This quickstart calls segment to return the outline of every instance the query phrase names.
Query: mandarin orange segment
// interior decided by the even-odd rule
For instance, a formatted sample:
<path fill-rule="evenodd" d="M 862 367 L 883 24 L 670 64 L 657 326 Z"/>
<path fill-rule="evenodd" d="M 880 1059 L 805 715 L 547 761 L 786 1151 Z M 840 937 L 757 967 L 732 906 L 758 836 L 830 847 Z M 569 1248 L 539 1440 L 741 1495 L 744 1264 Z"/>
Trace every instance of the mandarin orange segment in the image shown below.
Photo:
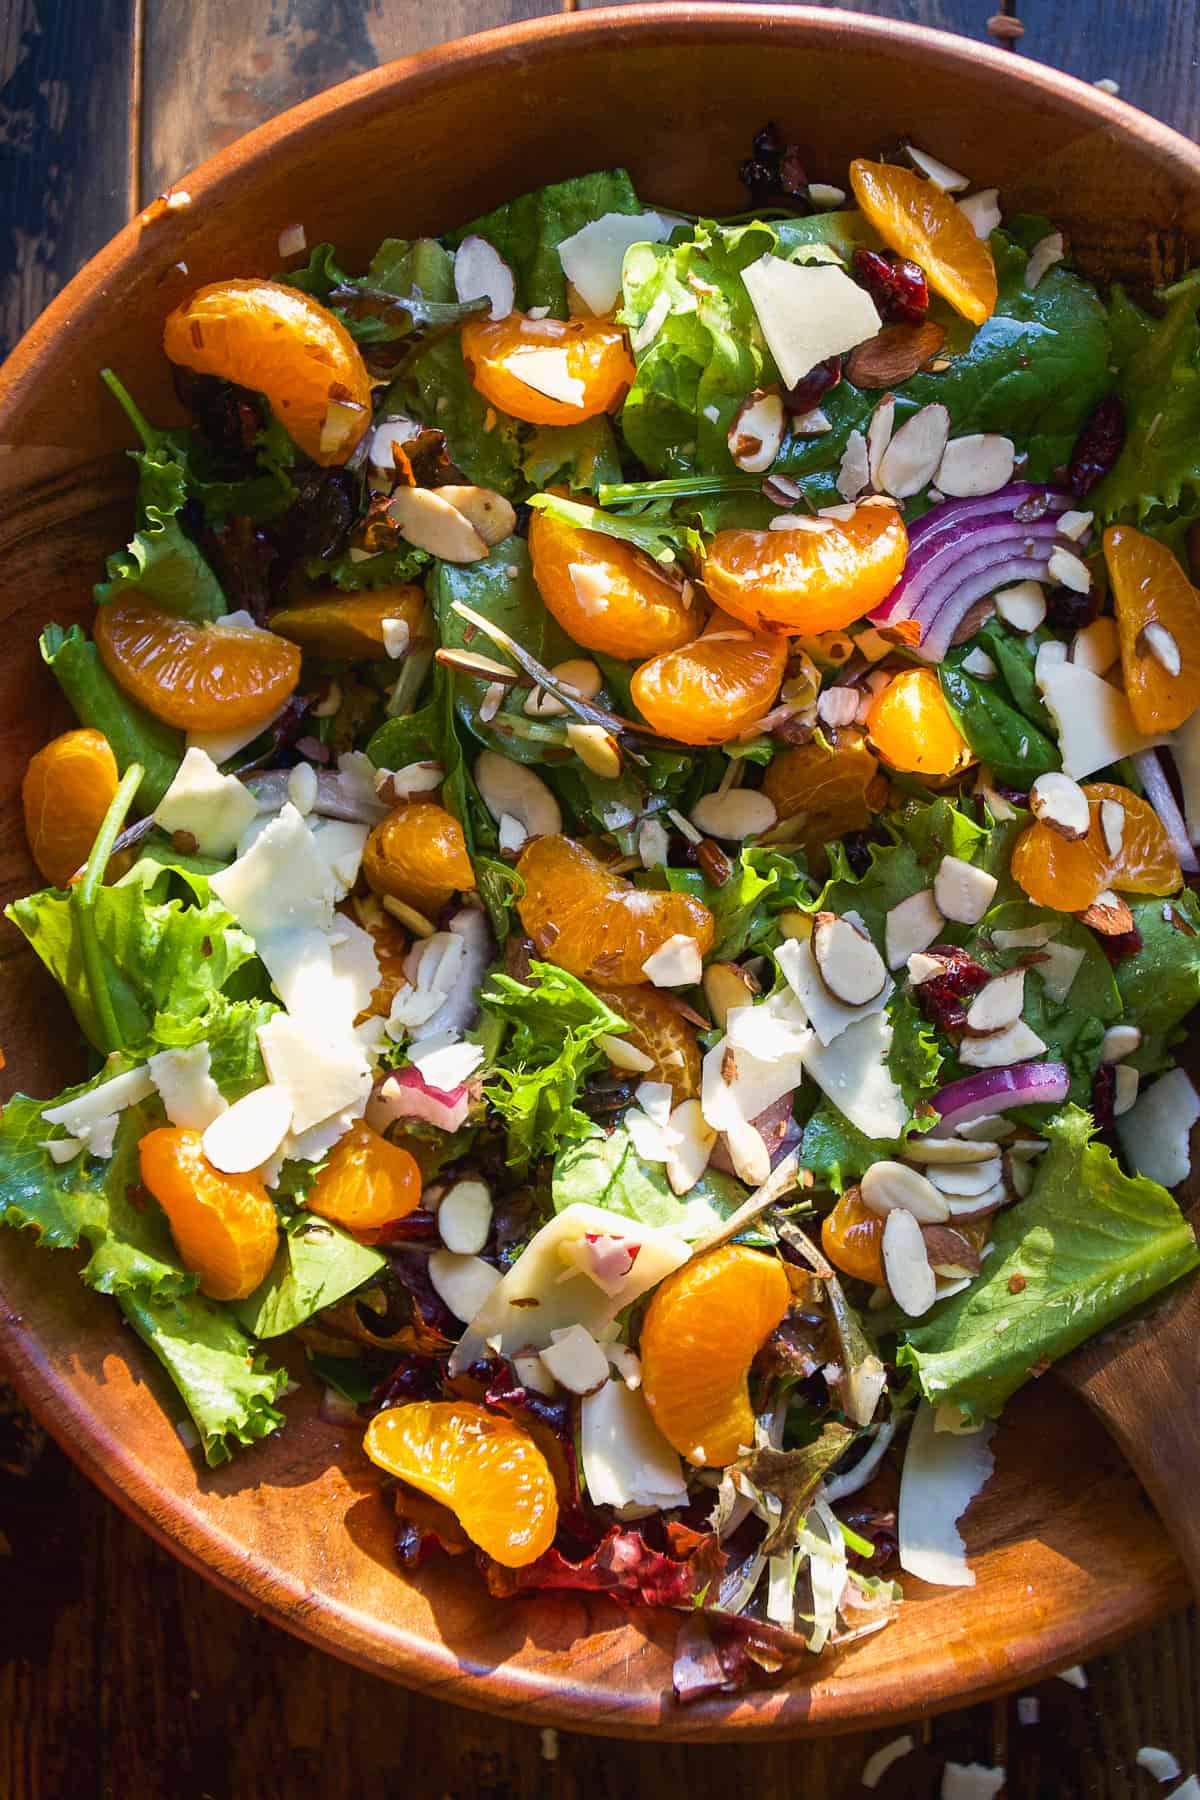
<path fill-rule="evenodd" d="M 317 463 L 327 466 L 345 462 L 371 422 L 371 385 L 363 359 L 350 333 L 329 310 L 301 290 L 262 278 L 224 280 L 201 288 L 166 318 L 163 343 L 167 358 L 200 374 L 214 375 L 264 394 L 293 441 Z"/>
<path fill-rule="evenodd" d="M 1010 870 L 1015 881 L 1035 904 L 1067 913 L 1083 912 L 1109 884 L 1109 859 L 1101 831 L 1098 806 L 1092 810 L 1092 822 L 1087 836 L 1071 841 L 1045 822 L 1036 822 L 1019 836 L 1012 852 Z"/>
<path fill-rule="evenodd" d="M 403 966 L 409 947 L 408 938 L 398 921 L 380 905 L 372 894 L 357 898 L 354 907 L 354 920 L 369 932 L 379 964 L 379 981 L 372 993 L 371 1002 L 362 1017 L 388 1016 L 395 994 L 409 982 Z"/>
<path fill-rule="evenodd" d="M 94 728 L 80 728 L 56 736 L 30 759 L 22 783 L 22 800 L 25 828 L 32 856 L 41 874 L 52 886 L 63 888 L 86 860 L 118 785 L 119 775 L 115 757 L 106 737 Z"/>
<path fill-rule="evenodd" d="M 882 1243 L 885 1220 L 865 1205 L 857 1188 L 848 1188 L 821 1222 L 821 1244 L 826 1256 L 842 1273 L 880 1287 L 887 1284 L 882 1258 Z"/>
<path fill-rule="evenodd" d="M 516 312 L 499 321 L 469 319 L 462 329 L 462 353 L 473 384 L 488 401 L 511 417 L 538 425 L 566 425 L 617 409 L 636 372 L 625 331 L 608 319 L 533 319 Z"/>
<path fill-rule="evenodd" d="M 388 655 L 384 627 L 387 621 L 401 621 L 407 626 L 411 640 L 417 636 L 426 605 L 423 590 L 414 584 L 402 584 L 359 594 L 325 595 L 277 610 L 270 617 L 270 629 L 313 655 L 334 659 L 383 659 Z"/>
<path fill-rule="evenodd" d="M 393 809 L 371 832 L 364 847 L 363 871 L 369 885 L 377 894 L 393 896 L 425 913 L 438 913 L 456 892 L 473 891 L 476 883 L 461 824 L 445 808 L 430 802 L 406 802 Z"/>
<path fill-rule="evenodd" d="M 133 595 L 104 605 L 97 612 L 93 636 L 105 667 L 121 688 L 156 717 L 183 730 L 214 731 L 265 723 L 298 686 L 302 658 L 298 647 L 266 630 L 195 625 Z"/>
<path fill-rule="evenodd" d="M 304 1200 L 305 1208 L 353 1232 L 372 1231 L 412 1212 L 421 1203 L 422 1183 L 419 1167 L 409 1151 L 388 1141 L 360 1120 L 337 1142 Z"/>
<path fill-rule="evenodd" d="M 714 919 L 703 903 L 687 894 L 635 887 L 629 880 L 610 874 L 587 849 L 564 836 L 538 837 L 524 850 L 516 867 L 526 889 L 517 906 L 522 925 L 538 955 L 586 981 L 638 985 L 649 981 L 642 964 L 676 934 L 695 938 L 703 955 L 712 946 Z"/>
<path fill-rule="evenodd" d="M 659 1284 L 645 1315 L 640 1338 L 643 1390 L 654 1419 L 668 1441 L 689 1463 L 722 1468 L 754 1441 L 754 1418 L 747 1379 L 752 1359 L 785 1315 L 791 1291 L 781 1262 L 770 1256 L 739 1245 L 727 1245 L 691 1260 Z"/>
<path fill-rule="evenodd" d="M 950 195 L 916 173 L 900 167 L 856 159 L 849 165 L 852 190 L 862 212 L 890 249 L 922 266 L 930 286 L 975 326 L 982 325 L 994 312 L 999 291 L 992 251 Z"/>
<path fill-rule="evenodd" d="M 554 1479 L 544 1454 L 523 1429 L 510 1419 L 468 1401 L 420 1401 L 378 1412 L 367 1427 L 363 1447 L 374 1464 L 450 1508 L 474 1543 L 497 1563 L 517 1569 L 534 1561 L 550 1547 L 557 1529 L 558 1501 Z"/>
<path fill-rule="evenodd" d="M 213 1300 L 234 1300 L 252 1294 L 268 1274 L 276 1253 L 279 1231 L 275 1207 L 257 1174 L 229 1174 L 217 1171 L 204 1155 L 200 1132 L 180 1127 L 164 1127 L 149 1132 L 138 1145 L 141 1180 L 165 1212 L 184 1266 L 198 1274 L 200 1290 Z"/>
<path fill-rule="evenodd" d="M 788 840 L 800 843 L 811 865 L 825 860 L 825 845 L 870 825 L 872 814 L 868 796 L 878 774 L 878 760 L 869 752 L 864 734 L 840 730 L 834 747 L 817 738 L 776 755 L 764 771 L 762 788 L 783 821 L 803 816 L 803 825 L 799 835 Z"/>
<path fill-rule="evenodd" d="M 700 1093 L 701 1056 L 695 1030 L 684 1018 L 670 994 L 653 986 L 609 985 L 594 984 L 594 991 L 601 1000 L 626 1021 L 630 1029 L 619 1037 L 621 1042 L 630 1044 L 652 1060 L 654 1067 L 645 1074 L 647 1080 L 669 1084 L 677 1104 Z"/>
<path fill-rule="evenodd" d="M 868 714 L 867 725 L 870 742 L 881 758 L 894 769 L 940 779 L 959 772 L 975 761 L 972 752 L 946 705 L 937 675 L 930 668 L 902 670 L 877 696 Z"/>
<path fill-rule="evenodd" d="M 757 631 L 811 635 L 844 628 L 878 605 L 891 591 L 902 574 L 907 548 L 907 531 L 898 509 L 889 502 L 859 504 L 849 518 L 813 521 L 821 529 L 759 530 L 732 528 L 716 533 L 704 562 L 704 581 L 711 598 L 726 612 Z"/>
<path fill-rule="evenodd" d="M 696 637 L 703 623 L 694 606 L 685 605 L 684 590 L 664 577 L 630 545 L 597 532 L 584 530 L 539 509 L 530 520 L 528 540 L 535 580 L 547 609 L 577 645 L 627 660 L 640 660 L 680 647 Z"/>
<path fill-rule="evenodd" d="M 632 679 L 632 695 L 637 709 L 653 730 L 689 745 L 714 745 L 723 743 L 749 729 L 769 711 L 779 691 L 789 652 L 785 637 L 747 631 L 734 620 L 715 613 L 703 634 L 684 646 L 658 655 L 640 666 Z"/>
<path fill-rule="evenodd" d="M 1150 803 L 1118 783 L 1085 783 L 1083 790 L 1090 802 L 1094 821 L 1100 822 L 1100 804 L 1107 799 L 1123 808 L 1120 849 L 1108 858 L 1106 886 L 1118 891 L 1164 895 L 1174 893 L 1182 884 L 1182 870 L 1165 828 Z"/>
<path fill-rule="evenodd" d="M 1137 729 L 1148 735 L 1171 731 L 1184 722 L 1200 704 L 1200 593 L 1169 548 L 1130 526 L 1116 524 L 1104 532 L 1103 547 L 1114 598 L 1125 690 Z"/>

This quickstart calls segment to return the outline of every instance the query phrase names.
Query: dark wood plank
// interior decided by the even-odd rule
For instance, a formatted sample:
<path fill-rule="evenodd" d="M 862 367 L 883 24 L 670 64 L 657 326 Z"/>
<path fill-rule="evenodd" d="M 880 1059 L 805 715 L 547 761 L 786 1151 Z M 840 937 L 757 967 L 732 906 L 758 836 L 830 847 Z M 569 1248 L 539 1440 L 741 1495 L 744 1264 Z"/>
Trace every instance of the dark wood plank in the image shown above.
<path fill-rule="evenodd" d="M 130 182 L 130 105 L 134 0 L 8 0 L 0 8 L 0 354 L 5 354 L 64 282 L 121 227 L 128 215 Z"/>
<path fill-rule="evenodd" d="M 244 0 L 154 0 L 147 13 L 145 48 L 145 105 L 141 163 L 142 200 L 154 196 L 192 167 L 258 123 L 350 76 L 454 37 L 561 9 L 553 0 L 376 0 Z M 402 121 L 397 120 L 397 172 L 402 170 Z"/>
<path fill-rule="evenodd" d="M 1070 4 L 1056 4 L 1054 0 L 1021 0 L 1020 13 L 1025 29 L 1020 51 L 1089 81 L 1116 80 L 1121 97 L 1191 136 L 1200 135 L 1200 10 L 1193 0 L 1070 0 Z"/>

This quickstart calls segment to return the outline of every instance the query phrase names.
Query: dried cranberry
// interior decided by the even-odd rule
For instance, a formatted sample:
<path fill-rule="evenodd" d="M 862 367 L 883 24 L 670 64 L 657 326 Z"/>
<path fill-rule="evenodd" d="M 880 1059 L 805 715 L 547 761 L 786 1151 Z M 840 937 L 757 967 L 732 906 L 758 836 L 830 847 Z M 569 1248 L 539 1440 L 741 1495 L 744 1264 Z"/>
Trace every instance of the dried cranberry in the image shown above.
<path fill-rule="evenodd" d="M 1100 1065 L 1094 1079 L 1091 1098 L 1091 1109 L 1099 1131 L 1106 1133 L 1113 1129 L 1115 1122 L 1116 1064 L 1106 1062 Z"/>
<path fill-rule="evenodd" d="M 943 972 L 918 984 L 916 991 L 918 1004 L 927 1019 L 945 1034 L 955 1036 L 963 1031 L 966 1021 L 966 1005 L 991 978 L 990 972 L 963 950 L 954 946 L 942 945 L 928 953 L 943 962 Z"/>
<path fill-rule="evenodd" d="M 838 385 L 842 378 L 841 358 L 832 357 L 817 364 L 791 388 L 783 392 L 783 404 L 788 414 L 799 415 L 808 412 L 818 405 L 823 396 Z"/>
<path fill-rule="evenodd" d="M 861 1502 L 842 1511 L 843 1520 L 858 1536 L 867 1540 L 873 1545 L 873 1555 L 869 1560 L 860 1552 L 849 1550 L 846 1558 L 852 1567 L 877 1575 L 898 1556 L 897 1516 L 894 1510 L 887 1510 Z"/>
<path fill-rule="evenodd" d="M 424 1208 L 418 1208 L 401 1218 L 394 1220 L 382 1228 L 376 1242 L 380 1247 L 425 1239 L 437 1239 L 438 1235 L 435 1214 Z"/>
<path fill-rule="evenodd" d="M 403 1356 L 373 1390 L 370 1397 L 361 1410 L 367 1417 L 401 1402 L 442 1397 L 445 1360 L 428 1355 L 414 1353 Z"/>
<path fill-rule="evenodd" d="M 772 121 L 755 134 L 752 144 L 752 155 L 739 166 L 739 179 L 748 190 L 754 203 L 804 202 L 807 191 L 807 178 L 802 155 L 798 146 L 784 141 L 777 126 Z"/>
<path fill-rule="evenodd" d="M 259 395 L 217 377 L 197 374 L 173 365 L 173 382 L 178 396 L 192 414 L 198 430 L 214 449 L 227 455 L 236 455 L 252 450 L 256 436 L 266 425 L 265 405 Z"/>
<path fill-rule="evenodd" d="M 797 147 L 793 145 L 787 147 L 779 162 L 779 183 L 784 193 L 791 197 L 803 197 L 807 189 L 807 179 L 806 172 Z"/>
<path fill-rule="evenodd" d="M 1074 632 L 1089 624 L 1098 616 L 1101 600 L 1099 590 L 1093 585 L 1086 594 L 1064 586 L 1054 589 L 1047 598 L 1047 622 L 1053 629 Z"/>
<path fill-rule="evenodd" d="M 1143 947 L 1144 941 L 1140 930 L 1135 926 L 1132 930 L 1126 933 L 1108 935 L 1096 934 L 1100 947 L 1110 962 L 1115 965 L 1129 956 L 1138 953 Z"/>
<path fill-rule="evenodd" d="M 1125 418 L 1122 403 L 1116 395 L 1109 395 L 1099 403 L 1075 444 L 1068 467 L 1068 479 L 1073 495 L 1082 499 L 1114 466 L 1125 442 Z"/>
<path fill-rule="evenodd" d="M 871 866 L 870 843 L 866 833 L 860 830 L 847 833 L 841 841 L 847 862 L 855 876 L 861 878 L 865 876 Z"/>
<path fill-rule="evenodd" d="M 920 324 L 928 309 L 928 290 L 924 271 L 917 264 L 894 255 L 877 252 L 860 247 L 854 251 L 852 262 L 853 272 L 859 283 L 867 290 L 884 320 L 893 323 Z"/>

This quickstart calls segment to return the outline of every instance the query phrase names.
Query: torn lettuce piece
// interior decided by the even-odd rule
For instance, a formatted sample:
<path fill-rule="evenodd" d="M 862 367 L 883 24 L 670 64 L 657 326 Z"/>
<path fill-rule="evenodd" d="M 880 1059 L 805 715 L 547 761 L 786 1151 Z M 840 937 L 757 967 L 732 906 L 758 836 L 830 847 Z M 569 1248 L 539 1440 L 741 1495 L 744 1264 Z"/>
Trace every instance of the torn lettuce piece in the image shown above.
<path fill-rule="evenodd" d="M 108 740 L 121 773 L 136 761 L 144 770 L 136 798 L 140 810 L 151 811 L 173 781 L 184 753 L 183 734 L 153 717 L 127 697 L 108 674 L 97 648 L 76 624 L 67 629 L 52 623 L 45 628 L 39 642 L 41 656 L 53 673 L 80 724 L 100 730 Z"/>
<path fill-rule="evenodd" d="M 627 1131 L 621 1126 L 606 1134 L 591 1125 L 591 1135 L 560 1150 L 553 1165 L 552 1196 L 556 1213 L 578 1201 L 632 1218 L 649 1227 L 667 1227 L 689 1241 L 700 1238 L 726 1220 L 746 1198 L 746 1190 L 734 1177 L 709 1169 L 687 1195 L 675 1196 L 668 1182 L 664 1165 L 641 1162 Z M 753 1225 L 745 1236 L 764 1242 Z"/>
<path fill-rule="evenodd" d="M 1142 948 L 1116 962 L 1113 973 L 1128 1021 L 1139 1026 L 1144 1036 L 1137 1050 L 1127 1060 L 1145 1076 L 1161 1072 L 1174 1065 L 1171 1047 L 1189 1013 L 1200 1001 L 1200 903 L 1192 889 L 1185 887 L 1168 901 L 1154 896 L 1125 895 L 1142 940 Z"/>
<path fill-rule="evenodd" d="M 753 845 L 738 851 L 729 880 L 719 886 L 707 882 L 698 869 L 670 869 L 665 872 L 667 884 L 673 891 L 685 892 L 702 901 L 713 915 L 715 926 L 714 942 L 707 960 L 734 959 L 751 949 L 772 950 L 781 940 L 776 916 L 790 907 L 809 904 L 811 890 L 803 869 L 803 855 Z"/>
<path fill-rule="evenodd" d="M 516 304 L 521 310 L 545 305 L 555 317 L 567 318 L 567 284 L 558 253 L 558 245 L 587 225 L 610 213 L 636 213 L 642 210 L 627 172 L 619 169 L 593 172 L 534 190 L 500 206 L 449 235 L 454 246 L 471 234 L 487 239 L 511 267 L 516 285 Z"/>
<path fill-rule="evenodd" d="M 932 1095 L 943 1084 L 942 1055 L 935 1030 L 926 1022 L 908 991 L 902 989 L 889 1004 L 892 1037 L 887 1066 L 910 1112 L 909 1124 L 899 1139 L 872 1139 L 850 1122 L 830 1098 L 823 1095 L 806 1123 L 800 1149 L 800 1164 L 812 1171 L 816 1184 L 840 1194 L 875 1162 L 900 1156 L 904 1137 L 932 1121 L 927 1109 Z"/>
<path fill-rule="evenodd" d="M 300 1212 L 285 1223 L 274 1265 L 260 1286 L 250 1296 L 230 1303 L 230 1309 L 251 1337 L 263 1339 L 281 1336 L 308 1320 L 313 1314 L 355 1291 L 387 1265 L 383 1254 L 361 1243 L 335 1225 L 315 1215 Z"/>
<path fill-rule="evenodd" d="M 1179 507 L 1194 507 L 1200 499 L 1200 322 L 1196 319 L 1200 297 L 1200 272 L 1197 268 L 1159 296 L 1168 303 L 1161 319 L 1153 320 L 1118 290 L 1113 297 L 1114 348 L 1125 354 L 1116 389 L 1125 413 L 1126 438 L 1118 461 L 1085 502 L 1105 520 L 1121 517 L 1152 524 Z"/>
<path fill-rule="evenodd" d="M 177 616 L 198 623 L 210 622 L 228 612 L 221 585 L 195 541 L 188 535 L 178 516 L 188 500 L 188 483 L 182 463 L 167 452 L 129 452 L 139 469 L 137 508 L 138 530 L 125 549 L 107 557 L 107 581 L 95 585 L 95 599 L 99 606 L 135 593 Z"/>
<path fill-rule="evenodd" d="M 186 1018 L 173 1013 L 157 1013 L 154 1020 L 152 1050 L 186 1048 L 202 1041 L 209 1046 L 210 1072 L 223 1097 L 232 1103 L 266 1082 L 267 1074 L 259 1044 L 258 1032 L 279 1009 L 274 1001 L 264 999 L 231 1001 L 223 994 L 215 994 L 206 1010 Z"/>
<path fill-rule="evenodd" d="M 698 562 L 703 552 L 703 539 L 696 529 L 675 517 L 670 507 L 656 504 L 645 507 L 635 513 L 612 513 L 552 494 L 540 493 L 528 497 L 531 507 L 578 529 L 596 532 L 630 544 L 663 565 L 669 566 L 684 560 L 685 564 Z"/>
<path fill-rule="evenodd" d="M 56 1163 L 41 1143 L 66 1136 L 62 1129 L 44 1122 L 43 1111 L 89 1092 L 122 1070 L 109 1069 L 92 1081 L 66 1090 L 54 1100 L 37 1100 L 18 1094 L 7 1102 L 0 1117 L 0 1222 L 33 1230 L 43 1248 L 72 1248 L 85 1243 L 92 1253 L 79 1273 L 85 1284 L 108 1294 L 135 1287 L 162 1296 L 181 1294 L 196 1286 L 196 1277 L 182 1268 L 162 1210 L 151 1200 L 135 1202 L 130 1196 L 141 1188 L 137 1149 L 141 1136 L 162 1120 L 161 1110 L 151 1105 L 127 1108 L 120 1116 L 112 1156 L 105 1161 L 82 1152 L 70 1162 Z"/>
<path fill-rule="evenodd" d="M 1034 1186 L 1028 1198 L 995 1216 L 991 1254 L 971 1287 L 938 1304 L 922 1323 L 904 1328 L 896 1361 L 914 1373 L 922 1394 L 932 1404 L 953 1403 L 975 1420 L 998 1415 L 1005 1401 L 1023 1383 L 1125 1313 L 1152 1297 L 1200 1262 L 1194 1234 L 1169 1192 L 1148 1179 L 1125 1177 L 1107 1148 L 1091 1141 L 1095 1123 L 1084 1110 L 1069 1104 L 1045 1129 L 1051 1147 L 1035 1162 Z"/>
<path fill-rule="evenodd" d="M 156 1298 L 139 1291 L 124 1290 L 116 1296 L 128 1322 L 156 1356 L 173 1381 L 197 1429 L 208 1465 L 214 1468 L 230 1460 L 235 1449 L 259 1441 L 286 1423 L 274 1404 L 288 1381 L 286 1369 L 269 1367 L 229 1310 L 197 1293 L 171 1298 Z"/>

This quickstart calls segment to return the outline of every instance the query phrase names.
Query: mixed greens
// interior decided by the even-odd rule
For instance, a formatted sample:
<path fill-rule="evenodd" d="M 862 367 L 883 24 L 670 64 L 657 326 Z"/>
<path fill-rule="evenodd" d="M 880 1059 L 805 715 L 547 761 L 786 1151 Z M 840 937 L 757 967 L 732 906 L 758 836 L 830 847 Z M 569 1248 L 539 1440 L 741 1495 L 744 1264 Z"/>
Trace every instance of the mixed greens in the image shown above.
<path fill-rule="evenodd" d="M 0 1219 L 85 1255 L 80 1279 L 114 1299 L 180 1395 L 182 1435 L 214 1466 L 287 1425 L 279 1338 L 304 1345 L 329 1427 L 354 1431 L 391 1478 L 401 1563 L 473 1549 L 495 1594 L 569 1586 L 680 1610 L 679 1699 L 743 1685 L 887 1623 L 902 1598 L 892 1570 L 969 1583 L 955 1517 L 990 1472 L 989 1430 L 1013 1391 L 1200 1261 L 1176 1199 L 1200 1102 L 1175 1056 L 1199 993 L 1200 601 L 1187 561 L 1200 533 L 1200 276 L 1140 298 L 1096 291 L 1051 221 L 1017 216 L 918 149 L 852 167 L 852 194 L 809 180 L 772 126 L 744 169 L 756 214 L 730 223 L 650 210 L 619 169 L 540 188 L 439 239 L 386 240 L 360 276 L 325 242 L 275 279 L 213 285 L 172 313 L 165 340 L 190 424 L 158 429 L 136 407 L 137 370 L 103 375 L 139 440 L 135 532 L 96 584 L 94 621 L 48 626 L 41 653 L 80 722 L 32 762 L 24 793 L 33 855 L 51 884 L 7 913 L 67 996 L 92 1074 L 52 1101 L 14 1095 L 0 1117 Z"/>

